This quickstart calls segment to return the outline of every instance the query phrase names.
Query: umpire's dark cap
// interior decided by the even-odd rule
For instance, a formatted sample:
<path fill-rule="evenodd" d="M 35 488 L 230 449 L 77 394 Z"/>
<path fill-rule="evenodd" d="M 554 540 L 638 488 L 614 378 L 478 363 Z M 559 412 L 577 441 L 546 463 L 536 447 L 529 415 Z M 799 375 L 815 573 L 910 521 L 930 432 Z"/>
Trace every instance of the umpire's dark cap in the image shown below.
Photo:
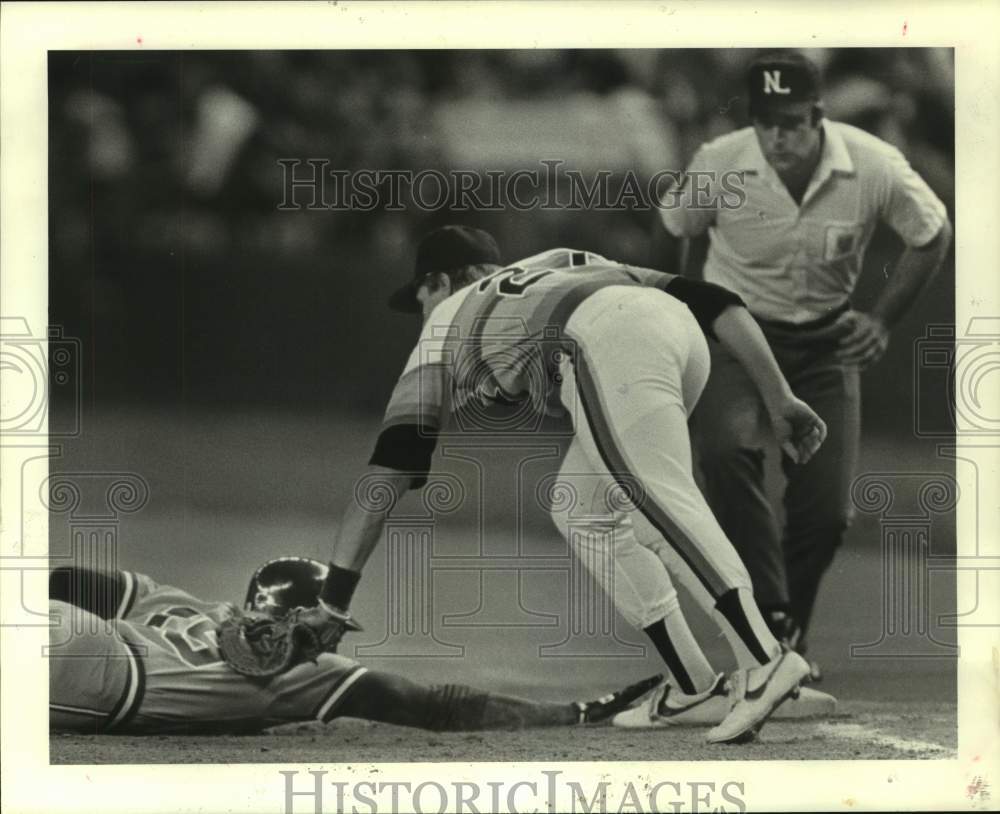
<path fill-rule="evenodd" d="M 818 101 L 820 97 L 820 76 L 817 67 L 806 57 L 796 51 L 772 51 L 759 56 L 750 64 L 746 76 L 750 115 L 764 108 L 789 102 Z"/>
<path fill-rule="evenodd" d="M 440 272 L 447 273 L 468 265 L 501 264 L 500 252 L 494 237 L 482 229 L 459 225 L 448 225 L 435 230 L 424 236 L 418 246 L 413 280 L 394 292 L 388 302 L 390 309 L 408 313 L 420 313 L 421 307 L 415 296 L 421 280 L 429 274 Z"/>

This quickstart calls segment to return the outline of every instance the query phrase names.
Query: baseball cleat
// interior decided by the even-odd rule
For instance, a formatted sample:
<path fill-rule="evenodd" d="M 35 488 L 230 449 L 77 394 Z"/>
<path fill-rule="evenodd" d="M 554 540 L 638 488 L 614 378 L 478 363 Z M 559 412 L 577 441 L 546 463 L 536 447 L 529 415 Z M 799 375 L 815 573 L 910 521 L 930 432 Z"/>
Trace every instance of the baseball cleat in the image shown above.
<path fill-rule="evenodd" d="M 578 724 L 590 724 L 605 721 L 627 709 L 639 698 L 657 686 L 663 679 L 663 675 L 655 675 L 627 687 L 623 689 L 589 702 L 573 702 L 578 711 Z"/>
<path fill-rule="evenodd" d="M 774 720 L 788 720 L 805 719 L 831 716 L 835 714 L 837 709 L 837 699 L 830 694 L 804 686 L 801 686 L 799 690 L 773 711 L 770 717 Z"/>
<path fill-rule="evenodd" d="M 683 693 L 666 681 L 650 693 L 642 703 L 615 716 L 612 722 L 616 727 L 648 729 L 711 722 L 721 720 L 720 712 L 727 707 L 726 700 L 725 677 L 720 673 L 710 689 L 702 693 L 691 695 Z M 705 722 L 706 708 L 717 707 L 717 717 Z"/>
<path fill-rule="evenodd" d="M 789 613 L 780 609 L 774 609 L 765 614 L 765 621 L 775 637 L 786 647 L 797 652 L 801 655 L 806 656 L 807 646 L 801 626 Z M 818 683 L 822 681 L 823 675 L 819 664 L 813 660 L 808 660 L 810 667 L 810 675 L 804 680 L 808 683 Z"/>
<path fill-rule="evenodd" d="M 713 726 L 720 723 L 729 712 L 730 704 L 727 692 L 712 695 L 702 702 L 668 716 L 658 715 L 656 709 L 666 687 L 660 686 L 638 705 L 616 715 L 611 722 L 616 727 L 639 729 L 653 729 L 674 726 Z M 790 698 L 772 713 L 771 720 L 804 720 L 832 716 L 837 711 L 837 700 L 833 695 L 803 686 L 797 696 Z"/>
<path fill-rule="evenodd" d="M 803 657 L 793 651 L 784 649 L 780 654 L 765 665 L 747 670 L 738 670 L 732 674 L 729 683 L 731 709 L 722 722 L 709 731 L 706 738 L 709 743 L 746 743 L 754 740 L 763 724 L 779 705 L 789 698 L 800 694 L 800 684 L 809 674 L 809 665 Z"/>

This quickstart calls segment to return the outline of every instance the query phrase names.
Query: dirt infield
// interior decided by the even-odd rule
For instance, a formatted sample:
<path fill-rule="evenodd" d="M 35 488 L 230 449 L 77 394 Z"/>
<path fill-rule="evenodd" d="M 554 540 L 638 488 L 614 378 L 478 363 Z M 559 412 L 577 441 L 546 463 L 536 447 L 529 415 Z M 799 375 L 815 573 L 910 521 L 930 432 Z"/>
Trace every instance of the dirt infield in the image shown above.
<path fill-rule="evenodd" d="M 434 733 L 345 719 L 325 727 L 317 725 L 287 726 L 254 736 L 54 736 L 51 741 L 52 764 L 191 763 L 349 763 L 485 761 L 523 762 L 540 761 L 780 760 L 949 758 L 957 749 L 953 706 L 942 702 L 896 704 L 857 702 L 844 705 L 844 713 L 827 721 L 770 722 L 761 733 L 759 742 L 742 748 L 704 744 L 704 728 L 680 727 L 666 731 L 640 732 L 603 726 L 581 728 L 471 733 Z"/>

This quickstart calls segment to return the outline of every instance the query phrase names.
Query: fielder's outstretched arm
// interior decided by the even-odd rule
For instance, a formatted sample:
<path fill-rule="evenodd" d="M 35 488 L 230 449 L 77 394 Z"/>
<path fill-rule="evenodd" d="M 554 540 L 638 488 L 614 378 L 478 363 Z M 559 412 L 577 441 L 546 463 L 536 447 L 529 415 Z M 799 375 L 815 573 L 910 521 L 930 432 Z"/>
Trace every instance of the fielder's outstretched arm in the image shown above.
<path fill-rule="evenodd" d="M 379 465 L 368 465 L 345 511 L 336 536 L 329 572 L 320 595 L 322 601 L 335 608 L 347 611 L 362 570 L 381 538 L 386 518 L 404 492 L 412 486 L 413 476 Z"/>
<path fill-rule="evenodd" d="M 437 440 L 437 434 L 446 417 L 445 394 L 449 392 L 447 368 L 441 353 L 446 337 L 437 335 L 434 324 L 426 324 L 393 390 L 368 467 L 358 480 L 337 534 L 330 569 L 320 596 L 323 603 L 341 610 L 347 610 L 362 569 L 381 537 L 386 517 L 406 490 L 424 486 Z"/>
<path fill-rule="evenodd" d="M 361 571 L 381 538 L 386 517 L 393 509 L 401 496 L 411 487 L 412 475 L 377 465 L 369 465 L 359 483 L 365 483 L 365 495 L 354 493 L 347 507 L 337 535 L 332 562 L 335 566 Z"/>
<path fill-rule="evenodd" d="M 742 306 L 732 306 L 723 310 L 712 324 L 713 331 L 722 345 L 740 362 L 758 389 L 772 422 L 776 436 L 784 451 L 797 463 L 804 463 L 810 459 L 826 437 L 826 425 L 809 406 L 794 396 L 788 383 L 780 369 L 763 333 L 751 314 Z"/>

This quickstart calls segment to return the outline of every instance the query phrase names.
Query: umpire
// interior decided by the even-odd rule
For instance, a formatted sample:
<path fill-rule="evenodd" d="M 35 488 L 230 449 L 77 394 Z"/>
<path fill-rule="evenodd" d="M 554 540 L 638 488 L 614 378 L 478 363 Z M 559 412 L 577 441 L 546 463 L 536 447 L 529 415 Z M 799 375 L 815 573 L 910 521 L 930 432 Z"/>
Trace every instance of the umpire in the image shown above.
<path fill-rule="evenodd" d="M 940 268 L 953 236 L 944 206 L 896 148 L 857 128 L 824 118 L 818 70 L 796 52 L 774 52 L 757 57 L 746 73 L 751 125 L 704 144 L 692 159 L 684 184 L 664 195 L 654 242 L 655 266 L 676 272 L 683 238 L 709 237 L 703 278 L 737 292 L 759 322 L 793 391 L 816 410 L 829 427 L 826 443 L 808 463 L 798 466 L 785 457 L 785 528 L 782 535 L 764 489 L 764 450 L 770 428 L 762 403 L 745 371 L 716 343 L 712 343 L 712 373 L 694 416 L 695 434 L 707 498 L 723 528 L 745 561 L 760 605 L 775 634 L 801 652 L 823 573 L 830 565 L 851 518 L 849 488 L 856 466 L 860 427 L 859 372 L 877 362 L 887 347 L 891 330 Z M 855 311 L 849 303 L 876 223 L 886 222 L 906 245 L 870 312 Z M 732 196 L 734 172 L 741 173 L 743 196 Z"/>

